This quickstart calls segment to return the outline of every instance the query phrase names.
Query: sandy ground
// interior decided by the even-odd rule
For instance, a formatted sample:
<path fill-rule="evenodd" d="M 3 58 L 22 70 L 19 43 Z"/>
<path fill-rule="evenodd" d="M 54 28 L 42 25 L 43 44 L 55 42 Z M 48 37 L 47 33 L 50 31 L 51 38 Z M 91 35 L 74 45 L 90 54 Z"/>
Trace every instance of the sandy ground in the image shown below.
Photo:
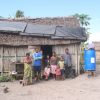
<path fill-rule="evenodd" d="M 0 100 L 100 100 L 100 76 L 89 78 L 88 79 L 86 74 L 83 75 L 81 75 L 74 79 L 67 79 L 63 81 L 58 81 L 52 80 L 46 81 L 42 81 L 33 85 L 22 87 L 24 86 L 20 85 L 18 81 L 16 82 L 0 83 Z M 4 84 L 5 86 L 9 87 L 9 93 L 6 93 L 6 94 L 1 91 L 3 89 L 1 89 Z"/>

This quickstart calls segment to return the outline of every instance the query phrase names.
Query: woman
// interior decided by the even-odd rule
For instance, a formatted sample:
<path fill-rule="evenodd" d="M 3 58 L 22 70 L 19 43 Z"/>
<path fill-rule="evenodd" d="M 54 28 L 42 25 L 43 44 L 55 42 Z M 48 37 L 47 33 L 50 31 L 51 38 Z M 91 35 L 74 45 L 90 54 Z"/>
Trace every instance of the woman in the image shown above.
<path fill-rule="evenodd" d="M 32 84 L 32 67 L 31 66 L 32 62 L 32 58 L 31 58 L 29 53 L 26 53 L 26 57 L 24 59 L 24 72 L 23 85 L 28 85 Z"/>
<path fill-rule="evenodd" d="M 51 71 L 52 74 L 54 79 L 56 79 L 56 74 L 57 62 L 57 57 L 55 52 L 53 52 L 52 55 L 51 59 L 50 59 Z"/>

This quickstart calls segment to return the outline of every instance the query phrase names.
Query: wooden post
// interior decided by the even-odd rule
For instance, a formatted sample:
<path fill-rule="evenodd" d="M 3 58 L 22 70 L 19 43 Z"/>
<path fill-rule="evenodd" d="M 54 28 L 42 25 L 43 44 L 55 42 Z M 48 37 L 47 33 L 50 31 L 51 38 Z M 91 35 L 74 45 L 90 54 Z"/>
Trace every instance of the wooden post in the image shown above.
<path fill-rule="evenodd" d="M 79 76 L 80 72 L 80 44 L 77 44 L 77 73 Z"/>
<path fill-rule="evenodd" d="M 79 47 L 77 44 L 77 64 L 78 76 L 80 74 L 80 70 L 79 61 L 79 50 L 80 52 Z"/>
<path fill-rule="evenodd" d="M 1 48 L 1 75 L 3 75 L 3 45 Z"/>
<path fill-rule="evenodd" d="M 80 70 L 79 59 L 80 55 L 79 54 L 80 50 L 79 49 L 79 44 L 75 44 L 75 64 L 76 74 L 79 75 L 80 74 Z"/>
<path fill-rule="evenodd" d="M 74 58 L 75 70 L 76 75 L 77 73 L 77 59 L 76 48 L 76 44 L 74 44 Z"/>
<path fill-rule="evenodd" d="M 17 60 L 17 47 L 15 47 L 15 63 Z"/>

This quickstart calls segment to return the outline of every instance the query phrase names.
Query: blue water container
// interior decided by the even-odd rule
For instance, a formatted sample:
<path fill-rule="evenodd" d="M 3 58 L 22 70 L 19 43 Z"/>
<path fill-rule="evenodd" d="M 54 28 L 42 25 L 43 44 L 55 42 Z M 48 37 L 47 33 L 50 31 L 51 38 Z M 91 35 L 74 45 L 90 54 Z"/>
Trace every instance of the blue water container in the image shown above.
<path fill-rule="evenodd" d="M 84 70 L 87 71 L 95 71 L 96 69 L 96 57 L 95 50 L 94 49 L 90 49 L 88 50 L 84 50 Z"/>

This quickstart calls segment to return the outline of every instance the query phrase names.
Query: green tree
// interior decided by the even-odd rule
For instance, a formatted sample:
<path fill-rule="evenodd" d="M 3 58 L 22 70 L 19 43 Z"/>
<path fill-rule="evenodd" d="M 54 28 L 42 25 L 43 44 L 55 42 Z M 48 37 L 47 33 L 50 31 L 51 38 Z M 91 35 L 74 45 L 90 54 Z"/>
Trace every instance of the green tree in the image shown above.
<path fill-rule="evenodd" d="M 24 12 L 20 10 L 17 10 L 15 16 L 17 18 L 24 17 Z"/>
<path fill-rule="evenodd" d="M 75 17 L 79 20 L 80 24 L 82 27 L 90 25 L 89 20 L 90 22 L 91 17 L 90 19 L 89 15 L 85 14 L 81 14 L 75 13 L 77 14 L 73 15 Z"/>

